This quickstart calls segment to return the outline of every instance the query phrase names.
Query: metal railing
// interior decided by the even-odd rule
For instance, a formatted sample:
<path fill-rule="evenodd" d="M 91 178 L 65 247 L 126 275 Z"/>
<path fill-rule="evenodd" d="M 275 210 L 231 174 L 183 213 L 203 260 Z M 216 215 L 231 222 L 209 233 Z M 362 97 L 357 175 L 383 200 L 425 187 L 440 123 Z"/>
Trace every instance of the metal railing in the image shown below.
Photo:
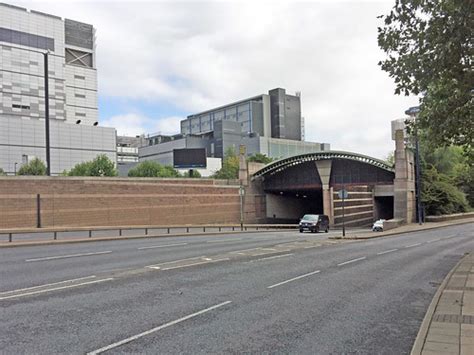
<path fill-rule="evenodd" d="M 187 225 L 149 226 L 126 226 L 86 227 L 58 228 L 10 229 L 0 230 L 0 242 L 27 241 L 37 241 L 77 239 L 100 238 L 121 238 L 164 236 L 167 235 L 172 236 L 189 235 L 193 234 L 198 235 L 213 233 L 278 230 L 297 229 L 298 225 L 294 224 L 222 224 L 220 225 Z"/>

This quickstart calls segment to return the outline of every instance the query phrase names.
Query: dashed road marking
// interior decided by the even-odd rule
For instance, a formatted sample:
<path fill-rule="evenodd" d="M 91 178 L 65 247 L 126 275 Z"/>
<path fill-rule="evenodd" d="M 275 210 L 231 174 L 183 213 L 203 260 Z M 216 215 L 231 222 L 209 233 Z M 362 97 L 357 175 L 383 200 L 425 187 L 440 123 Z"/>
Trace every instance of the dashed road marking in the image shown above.
<path fill-rule="evenodd" d="M 233 238 L 230 240 L 231 239 L 221 240 L 211 240 L 205 242 L 207 243 L 230 243 L 235 241 L 239 241 L 243 239 L 241 238 Z"/>
<path fill-rule="evenodd" d="M 77 287 L 86 285 L 95 284 L 108 281 L 114 280 L 114 278 L 105 278 L 107 279 L 103 279 L 85 282 L 82 283 L 65 286 L 58 287 L 54 288 L 50 288 L 42 290 L 38 290 L 29 292 L 16 294 L 3 297 L 0 297 L 0 300 L 8 299 L 12 298 L 16 298 L 37 294 L 60 290 Z"/>
<path fill-rule="evenodd" d="M 169 327 L 182 322 L 200 315 L 215 309 L 222 307 L 231 303 L 231 301 L 227 301 L 202 310 L 186 316 L 167 323 L 138 334 L 125 339 L 114 343 L 91 352 L 87 353 L 89 355 L 93 355 L 100 354 L 104 352 L 118 347 L 158 331 Z"/>
<path fill-rule="evenodd" d="M 255 262 L 267 260 L 281 258 L 291 256 L 295 254 L 291 253 L 288 253 L 290 254 L 286 254 L 273 256 L 262 258 L 257 259 L 249 261 L 250 262 Z"/>
<path fill-rule="evenodd" d="M 266 287 L 269 289 L 282 285 L 287 283 L 301 279 L 312 275 L 320 273 L 320 270 L 317 270 L 312 272 L 298 276 L 288 280 L 276 284 Z"/>
<path fill-rule="evenodd" d="M 0 296 L 7 295 L 5 294 L 18 293 L 24 291 L 28 291 L 40 288 L 44 288 L 45 287 L 58 285 L 66 283 L 71 283 L 77 281 L 85 280 L 87 279 L 96 278 L 95 274 L 90 276 L 73 279 L 66 280 L 58 282 L 40 285 L 25 288 L 8 291 L 0 292 Z"/>
<path fill-rule="evenodd" d="M 151 249 L 158 248 L 172 247 L 177 246 L 181 246 L 189 244 L 187 243 L 174 243 L 176 244 L 171 244 L 159 245 L 144 247 L 137 248 L 137 250 Z"/>
<path fill-rule="evenodd" d="M 421 245 L 423 243 L 417 243 L 413 244 L 410 245 L 404 247 L 406 248 L 409 248 Z"/>
<path fill-rule="evenodd" d="M 366 259 L 366 257 L 361 257 L 359 258 L 358 258 L 347 261 L 337 264 L 337 266 L 341 266 L 352 263 Z"/>
<path fill-rule="evenodd" d="M 85 256 L 89 256 L 107 254 L 112 253 L 112 251 L 104 251 L 100 252 L 86 253 L 78 254 L 66 255 L 37 258 L 31 259 L 26 259 L 25 262 L 32 262 L 43 261 L 61 259 L 68 258 L 72 258 Z"/>
<path fill-rule="evenodd" d="M 392 250 L 388 250 L 381 252 L 377 253 L 377 255 L 382 255 L 393 252 L 400 250 L 398 249 L 390 249 Z"/>

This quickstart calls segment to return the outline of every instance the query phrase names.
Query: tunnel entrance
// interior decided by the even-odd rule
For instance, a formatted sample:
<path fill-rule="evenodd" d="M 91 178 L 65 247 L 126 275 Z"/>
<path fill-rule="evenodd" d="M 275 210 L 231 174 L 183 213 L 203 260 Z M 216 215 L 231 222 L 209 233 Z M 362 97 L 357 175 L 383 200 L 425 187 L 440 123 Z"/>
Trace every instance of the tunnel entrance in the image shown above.
<path fill-rule="evenodd" d="M 301 164 L 287 168 L 284 172 L 268 177 L 264 183 L 264 189 L 266 193 L 267 219 L 269 223 L 297 223 L 304 214 L 323 214 L 322 186 L 320 177 L 314 162 L 305 162 Z"/>
<path fill-rule="evenodd" d="M 393 219 L 394 213 L 393 209 L 394 203 L 394 197 L 392 196 L 375 196 L 374 199 L 374 216 L 376 220 L 379 219 Z"/>
<path fill-rule="evenodd" d="M 266 194 L 267 217 L 268 223 L 298 223 L 301 218 L 304 214 L 323 214 L 323 209 L 322 190 L 284 190 L 286 191 L 274 192 L 270 192 Z"/>

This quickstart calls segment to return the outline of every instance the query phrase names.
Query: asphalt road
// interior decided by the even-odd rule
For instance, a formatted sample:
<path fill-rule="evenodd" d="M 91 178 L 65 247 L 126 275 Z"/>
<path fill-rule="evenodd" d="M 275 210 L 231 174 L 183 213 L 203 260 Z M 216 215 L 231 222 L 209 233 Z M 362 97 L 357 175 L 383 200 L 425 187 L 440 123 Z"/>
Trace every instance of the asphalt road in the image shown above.
<path fill-rule="evenodd" d="M 347 353 L 378 354 L 409 353 L 426 310 L 439 284 L 464 253 L 474 250 L 473 224 L 363 241 L 351 242 L 328 242 L 326 234 L 300 234 L 296 232 L 278 232 L 181 238 L 149 239 L 0 249 L 0 353 L 289 353 L 308 354 Z"/>

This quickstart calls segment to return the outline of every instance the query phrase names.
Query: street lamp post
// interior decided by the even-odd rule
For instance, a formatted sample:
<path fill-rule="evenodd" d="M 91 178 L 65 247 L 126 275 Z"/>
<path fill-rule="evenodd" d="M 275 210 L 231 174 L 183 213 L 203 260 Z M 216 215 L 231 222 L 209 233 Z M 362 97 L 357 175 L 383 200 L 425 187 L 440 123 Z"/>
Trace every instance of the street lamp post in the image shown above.
<path fill-rule="evenodd" d="M 17 173 L 17 164 L 19 163 L 15 162 L 14 165 L 14 173 L 15 177 Z"/>
<path fill-rule="evenodd" d="M 416 193 L 417 215 L 418 223 L 421 225 L 423 222 L 422 212 L 421 193 L 421 169 L 419 149 L 419 142 L 416 123 L 415 121 L 414 131 L 415 145 L 415 187 Z M 410 108 L 404 112 L 411 117 L 416 121 L 416 117 L 420 110 L 419 106 L 410 107 Z"/>
<path fill-rule="evenodd" d="M 46 156 L 47 172 L 47 176 L 51 175 L 50 147 L 50 133 L 49 110 L 49 89 L 48 66 L 48 52 L 43 52 L 44 60 L 44 69 L 45 91 L 45 124 Z"/>
<path fill-rule="evenodd" d="M 49 49 L 45 52 L 22 48 L 20 47 L 12 46 L 12 48 L 25 51 L 38 53 L 43 55 L 44 61 L 44 71 L 45 93 L 45 135 L 46 135 L 45 139 L 46 143 L 46 153 L 47 175 L 50 176 L 51 174 L 50 151 L 50 133 L 49 110 L 49 90 L 48 65 L 48 61 Z"/>

